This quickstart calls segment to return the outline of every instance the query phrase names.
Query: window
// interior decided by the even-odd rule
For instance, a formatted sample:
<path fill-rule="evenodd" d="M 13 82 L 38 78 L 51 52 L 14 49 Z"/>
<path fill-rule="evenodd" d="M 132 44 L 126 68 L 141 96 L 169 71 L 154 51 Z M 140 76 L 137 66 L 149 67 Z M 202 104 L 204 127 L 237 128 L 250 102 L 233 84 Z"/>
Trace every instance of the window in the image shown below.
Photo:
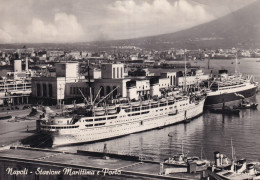
<path fill-rule="evenodd" d="M 110 119 L 116 119 L 117 117 L 118 116 L 114 116 L 106 118 L 109 120 Z"/>
<path fill-rule="evenodd" d="M 73 94 L 73 87 L 70 87 L 70 94 Z M 50 88 L 49 87 L 49 89 L 50 89 Z"/>
<path fill-rule="evenodd" d="M 115 68 L 113 68 L 113 78 L 115 78 Z"/>
<path fill-rule="evenodd" d="M 100 95 L 101 97 L 105 95 L 104 92 L 104 87 L 102 86 L 100 86 L 101 92 L 100 90 Z"/>
<path fill-rule="evenodd" d="M 47 97 L 47 88 L 46 84 L 43 84 L 43 96 L 46 97 Z"/>
<path fill-rule="evenodd" d="M 107 86 L 106 90 L 107 92 L 107 94 L 109 94 L 111 90 L 110 86 Z"/>
<path fill-rule="evenodd" d="M 95 124 L 95 126 L 101 126 L 106 124 L 104 123 L 99 123 Z"/>
<path fill-rule="evenodd" d="M 99 121 L 106 120 L 106 118 L 99 118 L 95 119 L 95 121 Z"/>
<path fill-rule="evenodd" d="M 41 96 L 41 85 L 39 84 L 37 84 L 37 96 Z"/>
<path fill-rule="evenodd" d="M 138 108 L 133 108 L 132 111 L 140 111 L 140 107 L 136 107 Z"/>
<path fill-rule="evenodd" d="M 86 124 L 88 125 L 84 125 L 87 127 L 93 127 L 93 124 Z"/>
<path fill-rule="evenodd" d="M 116 98 L 117 94 L 117 91 L 116 86 L 113 86 L 113 91 L 114 89 L 113 94 L 113 98 Z"/>
<path fill-rule="evenodd" d="M 148 114 L 150 112 L 148 111 L 143 111 L 145 112 L 141 112 L 141 114 Z"/>

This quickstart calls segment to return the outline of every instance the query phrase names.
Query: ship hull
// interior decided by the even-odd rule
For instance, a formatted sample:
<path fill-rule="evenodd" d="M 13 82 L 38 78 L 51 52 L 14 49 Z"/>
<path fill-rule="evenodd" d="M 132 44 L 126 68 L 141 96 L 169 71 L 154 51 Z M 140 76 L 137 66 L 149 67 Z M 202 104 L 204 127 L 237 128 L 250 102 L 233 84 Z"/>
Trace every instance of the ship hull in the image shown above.
<path fill-rule="evenodd" d="M 92 142 L 110 139 L 131 134 L 149 130 L 154 129 L 160 128 L 171 125 L 183 122 L 186 122 L 202 114 L 204 105 L 205 99 L 203 99 L 197 104 L 194 103 L 187 105 L 187 108 L 179 110 L 178 113 L 174 114 L 170 113 L 169 110 L 164 110 L 170 107 L 167 106 L 163 108 L 154 109 L 152 113 L 146 114 L 135 119 L 133 118 L 126 119 L 122 118 L 116 120 L 125 122 L 123 123 L 107 126 L 94 128 L 76 129 L 72 131 L 68 132 L 55 132 L 51 133 L 53 140 L 53 146 L 59 146 L 71 144 L 76 144 Z"/>
<path fill-rule="evenodd" d="M 252 86 L 252 87 L 245 89 L 237 91 L 233 91 L 229 92 L 228 91 L 224 92 L 218 91 L 220 92 L 209 93 L 206 99 L 205 104 L 205 108 L 218 108 L 223 106 L 223 102 L 224 104 L 229 106 L 234 105 L 240 102 L 243 98 L 244 96 L 244 99 L 250 98 L 254 96 L 256 96 L 255 95 L 257 91 L 257 86 Z"/>

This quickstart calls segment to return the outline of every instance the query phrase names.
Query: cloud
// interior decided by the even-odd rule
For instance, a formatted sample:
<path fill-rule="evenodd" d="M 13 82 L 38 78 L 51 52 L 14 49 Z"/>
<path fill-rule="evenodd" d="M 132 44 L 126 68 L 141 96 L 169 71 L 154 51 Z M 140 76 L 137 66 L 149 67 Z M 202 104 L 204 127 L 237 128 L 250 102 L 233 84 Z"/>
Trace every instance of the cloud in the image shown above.
<path fill-rule="evenodd" d="M 124 1 L 115 1 L 112 5 L 108 6 L 108 11 L 110 15 L 106 20 L 106 23 L 104 23 L 104 29 L 106 29 L 106 32 L 112 34 L 111 36 L 115 37 L 115 35 L 120 38 L 131 37 L 135 37 L 172 32 L 184 29 L 199 24 L 212 20 L 214 18 L 211 14 L 207 13 L 203 6 L 198 5 L 200 4 L 189 3 L 192 1 L 181 0 L 177 0 L 172 2 L 165 0 L 143 1 L 137 2 L 133 0 L 128 0 Z"/>
<path fill-rule="evenodd" d="M 39 42 L 72 42 L 86 40 L 81 38 L 85 37 L 83 29 L 81 25 L 78 21 L 75 15 L 59 12 L 55 14 L 52 22 L 46 22 L 41 19 L 35 17 L 31 19 L 31 23 L 23 29 L 19 26 L 9 22 L 4 23 L 0 29 L 1 38 L 0 36 L 0 42 L 5 43 L 9 43 L 24 42 L 29 43 L 34 42 L 32 43 Z"/>
<path fill-rule="evenodd" d="M 68 0 L 44 0 L 40 1 L 34 0 L 0 0 L 0 43 L 22 43 L 45 42 L 65 42 L 88 41 L 98 40 L 123 39 L 154 35 L 174 32 L 204 23 L 231 12 L 255 0 L 197 0 L 104 0 L 78 0 L 74 1 Z"/>

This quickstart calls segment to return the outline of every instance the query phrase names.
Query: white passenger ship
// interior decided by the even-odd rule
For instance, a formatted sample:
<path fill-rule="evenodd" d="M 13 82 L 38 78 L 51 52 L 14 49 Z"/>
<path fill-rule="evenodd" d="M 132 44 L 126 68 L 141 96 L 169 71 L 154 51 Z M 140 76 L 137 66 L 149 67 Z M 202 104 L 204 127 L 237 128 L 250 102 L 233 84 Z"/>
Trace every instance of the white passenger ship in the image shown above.
<path fill-rule="evenodd" d="M 60 117 L 44 118 L 40 120 L 39 129 L 43 132 L 51 134 L 53 139 L 53 146 L 56 146 L 68 144 L 82 143 L 96 141 L 127 135 L 133 133 L 144 131 L 178 123 L 183 121 L 187 121 L 200 115 L 203 113 L 203 108 L 205 99 L 205 95 L 197 95 L 170 96 L 155 100 L 151 100 L 125 103 L 121 102 L 113 106 L 99 107 L 94 108 L 90 106 L 82 108 L 84 111 L 83 115 L 65 118 L 64 116 Z"/>
<path fill-rule="evenodd" d="M 211 85 L 210 90 L 212 91 L 207 92 L 207 97 L 205 103 L 205 107 L 208 108 L 218 107 L 222 107 L 223 103 L 229 104 L 233 104 L 242 99 L 253 97 L 256 93 L 258 88 L 258 84 L 259 83 L 254 80 L 253 76 L 249 77 L 250 76 L 244 77 L 238 73 L 234 75 L 228 75 L 227 71 L 225 70 L 221 70 L 220 73 L 219 78 L 214 79 Z"/>

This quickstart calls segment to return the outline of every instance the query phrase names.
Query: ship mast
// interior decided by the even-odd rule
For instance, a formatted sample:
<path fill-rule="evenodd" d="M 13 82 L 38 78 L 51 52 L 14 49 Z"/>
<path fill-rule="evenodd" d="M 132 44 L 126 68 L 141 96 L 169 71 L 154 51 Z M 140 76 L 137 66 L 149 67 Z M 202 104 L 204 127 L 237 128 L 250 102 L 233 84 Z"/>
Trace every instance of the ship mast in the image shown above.
<path fill-rule="evenodd" d="M 185 63 L 184 76 L 184 92 L 188 91 L 187 90 L 186 83 L 186 50 L 184 50 L 184 57 Z"/>
<path fill-rule="evenodd" d="M 231 138 L 231 144 L 232 156 L 232 161 L 234 159 L 234 155 L 233 150 L 234 152 L 233 148 L 232 137 Z"/>
<path fill-rule="evenodd" d="M 183 139 L 181 142 L 181 147 L 182 153 L 183 155 Z"/>
<path fill-rule="evenodd" d="M 235 66 L 235 74 L 237 74 L 237 53 L 236 53 Z"/>
<path fill-rule="evenodd" d="M 88 81 L 90 92 L 90 104 L 93 105 L 92 100 L 92 91 L 90 79 L 90 73 L 89 60 L 88 61 Z"/>

